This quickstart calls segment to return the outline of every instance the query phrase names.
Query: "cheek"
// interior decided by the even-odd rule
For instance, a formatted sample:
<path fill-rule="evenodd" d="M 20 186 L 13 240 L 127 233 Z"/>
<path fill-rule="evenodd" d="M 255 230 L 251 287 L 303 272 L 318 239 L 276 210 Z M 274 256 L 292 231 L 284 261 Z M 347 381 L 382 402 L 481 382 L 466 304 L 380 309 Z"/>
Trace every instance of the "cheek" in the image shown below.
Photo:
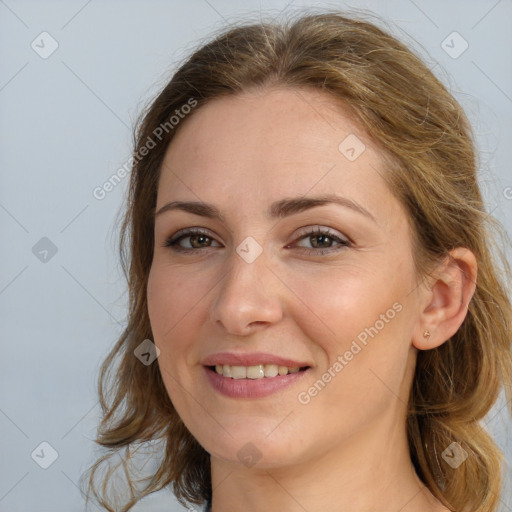
<path fill-rule="evenodd" d="M 296 299 L 289 302 L 290 306 L 290 315 L 294 321 L 300 322 L 303 330 L 309 338 L 325 348 L 332 355 L 332 351 L 344 351 L 346 346 L 359 336 L 364 343 L 365 332 L 377 323 L 378 331 L 389 331 L 389 325 L 396 322 L 395 317 L 398 317 L 396 309 L 401 307 L 406 287 L 400 279 L 389 280 L 389 272 L 374 270 L 378 266 L 345 265 L 339 267 L 326 269 L 321 271 L 313 270 L 291 273 L 286 277 L 286 281 L 292 283 L 291 288 Z M 393 307 L 398 301 L 400 305 Z M 384 315 L 383 321 L 379 318 Z"/>
<path fill-rule="evenodd" d="M 383 270 L 370 272 L 354 268 L 348 269 L 338 269 L 325 276 L 318 274 L 314 280 L 306 278 L 295 280 L 294 293 L 305 300 L 292 315 L 300 323 L 300 327 L 318 356 L 316 360 L 319 364 L 318 370 L 302 391 L 308 392 L 308 386 L 317 386 L 310 391 L 319 409 L 326 409 L 335 403 L 344 404 L 357 416 L 363 413 L 362 403 L 372 404 L 385 403 L 401 392 L 408 361 L 413 327 L 410 299 L 407 294 L 410 287 L 407 280 L 408 273 L 396 273 L 394 279 L 389 279 L 389 273 Z M 325 387 L 318 380 L 328 381 Z"/>
<path fill-rule="evenodd" d="M 200 286 L 196 279 L 188 277 L 178 270 L 162 264 L 152 266 L 149 276 L 147 290 L 148 312 L 154 337 L 161 343 L 175 332 L 193 311 L 198 308 L 198 303 L 208 290 L 208 286 Z"/>
<path fill-rule="evenodd" d="M 158 269 L 154 265 L 151 269 L 148 280 L 147 295 L 148 313 L 155 343 L 159 345 L 162 334 L 172 326 L 168 313 L 175 311 L 176 302 L 175 297 L 175 293 L 169 293 L 170 288 L 174 290 L 172 280 Z"/>
<path fill-rule="evenodd" d="M 159 365 L 164 383 L 173 403 L 176 398 L 176 380 L 181 381 L 187 376 L 181 374 L 186 366 L 183 362 L 187 355 L 191 341 L 194 335 L 194 323 L 190 323 L 193 311 L 193 306 L 197 301 L 194 296 L 197 287 L 188 285 L 180 276 L 179 272 L 169 269 L 164 266 L 154 266 L 151 270 L 148 281 L 147 293 L 148 313 L 155 345 L 160 349 L 160 354 L 157 360 Z"/>
<path fill-rule="evenodd" d="M 197 315 L 198 289 L 197 283 L 188 279 L 184 278 L 183 272 L 178 271 L 163 264 L 152 265 L 148 280 L 147 295 L 148 311 L 154 342 L 160 351 L 157 361 L 165 388 L 174 406 L 181 417 L 188 417 L 187 393 L 183 393 L 183 385 L 187 389 L 191 389 L 191 378 L 187 371 L 187 360 L 199 324 L 194 314 Z"/>

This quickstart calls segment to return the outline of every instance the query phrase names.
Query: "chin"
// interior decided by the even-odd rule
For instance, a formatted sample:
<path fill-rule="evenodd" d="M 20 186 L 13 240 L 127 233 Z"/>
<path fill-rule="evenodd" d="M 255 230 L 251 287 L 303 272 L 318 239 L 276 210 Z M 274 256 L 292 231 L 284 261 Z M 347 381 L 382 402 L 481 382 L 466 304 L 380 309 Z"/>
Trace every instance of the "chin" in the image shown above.
<path fill-rule="evenodd" d="M 261 443 L 248 441 L 240 445 L 234 445 L 222 447 L 216 446 L 213 450 L 209 452 L 211 456 L 220 460 L 226 463 L 240 466 L 255 470 L 279 468 L 292 465 L 298 462 L 291 454 L 289 450 L 283 450 L 282 447 L 268 446 L 268 444 L 262 445 Z"/>
<path fill-rule="evenodd" d="M 254 429 L 254 423 L 250 422 L 245 431 L 242 427 L 237 430 L 229 428 L 229 432 L 237 432 L 232 436 L 220 427 L 208 432 L 197 432 L 196 439 L 211 456 L 227 463 L 258 469 L 267 469 L 288 466 L 300 462 L 300 453 L 305 454 L 307 446 L 304 442 L 303 435 L 296 439 L 282 431 L 278 436 L 277 431 L 271 432 L 276 427 L 276 422 L 267 422 L 263 429 Z M 297 452 L 300 447 L 301 453 Z"/>

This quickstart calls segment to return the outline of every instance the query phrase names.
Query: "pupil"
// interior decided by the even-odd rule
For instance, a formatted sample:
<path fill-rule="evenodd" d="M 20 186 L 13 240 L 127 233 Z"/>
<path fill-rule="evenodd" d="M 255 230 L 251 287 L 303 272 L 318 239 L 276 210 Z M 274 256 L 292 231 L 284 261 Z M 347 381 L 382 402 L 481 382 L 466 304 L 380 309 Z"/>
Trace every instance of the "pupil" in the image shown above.
<path fill-rule="evenodd" d="M 315 239 L 320 240 L 320 245 L 324 246 L 324 244 L 329 242 L 329 237 L 325 235 L 316 235 Z"/>
<path fill-rule="evenodd" d="M 203 235 L 196 235 L 192 237 L 193 242 L 192 244 L 194 247 L 194 241 L 197 241 L 199 245 L 202 245 L 208 237 L 207 237 Z"/>

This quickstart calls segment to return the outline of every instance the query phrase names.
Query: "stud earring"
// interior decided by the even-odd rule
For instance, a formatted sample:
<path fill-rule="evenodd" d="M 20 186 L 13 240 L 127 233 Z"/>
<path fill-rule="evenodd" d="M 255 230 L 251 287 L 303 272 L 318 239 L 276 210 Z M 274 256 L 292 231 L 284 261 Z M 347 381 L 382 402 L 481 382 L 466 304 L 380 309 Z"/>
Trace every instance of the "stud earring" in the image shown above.
<path fill-rule="evenodd" d="M 426 329 L 423 334 L 424 337 L 428 339 L 431 335 L 430 331 L 427 329 Z"/>

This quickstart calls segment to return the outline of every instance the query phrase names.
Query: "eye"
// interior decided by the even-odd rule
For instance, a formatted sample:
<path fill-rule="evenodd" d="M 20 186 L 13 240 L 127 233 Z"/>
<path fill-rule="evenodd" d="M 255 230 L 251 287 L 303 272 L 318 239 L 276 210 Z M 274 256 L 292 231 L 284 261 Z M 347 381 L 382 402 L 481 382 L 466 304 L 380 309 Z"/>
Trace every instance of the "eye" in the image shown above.
<path fill-rule="evenodd" d="M 163 245 L 163 247 L 169 247 L 178 252 L 189 252 L 210 247 L 213 239 L 208 232 L 200 228 L 188 228 L 190 229 L 182 230 L 167 239 Z M 189 247 L 185 247 L 180 244 L 181 240 L 188 240 Z"/>
<path fill-rule="evenodd" d="M 299 239 L 309 241 L 314 248 L 300 247 L 302 246 L 297 247 L 298 251 L 314 255 L 332 253 L 343 249 L 352 245 L 350 241 L 339 236 L 334 232 L 327 228 L 316 227 L 315 229 L 303 232 Z M 333 243 L 338 244 L 336 247 Z"/>
<path fill-rule="evenodd" d="M 303 253 L 314 255 L 321 255 L 336 252 L 345 248 L 352 246 L 351 241 L 340 236 L 334 232 L 327 228 L 316 227 L 315 229 L 303 229 L 297 241 L 306 240 L 313 246 L 310 248 L 297 245 L 288 245 L 287 248 L 291 247 Z M 190 253 L 205 249 L 216 246 L 220 246 L 209 232 L 201 228 L 196 227 L 182 230 L 167 239 L 162 247 L 171 247 L 175 252 Z M 187 246 L 182 245 L 182 241 L 187 241 Z"/>

